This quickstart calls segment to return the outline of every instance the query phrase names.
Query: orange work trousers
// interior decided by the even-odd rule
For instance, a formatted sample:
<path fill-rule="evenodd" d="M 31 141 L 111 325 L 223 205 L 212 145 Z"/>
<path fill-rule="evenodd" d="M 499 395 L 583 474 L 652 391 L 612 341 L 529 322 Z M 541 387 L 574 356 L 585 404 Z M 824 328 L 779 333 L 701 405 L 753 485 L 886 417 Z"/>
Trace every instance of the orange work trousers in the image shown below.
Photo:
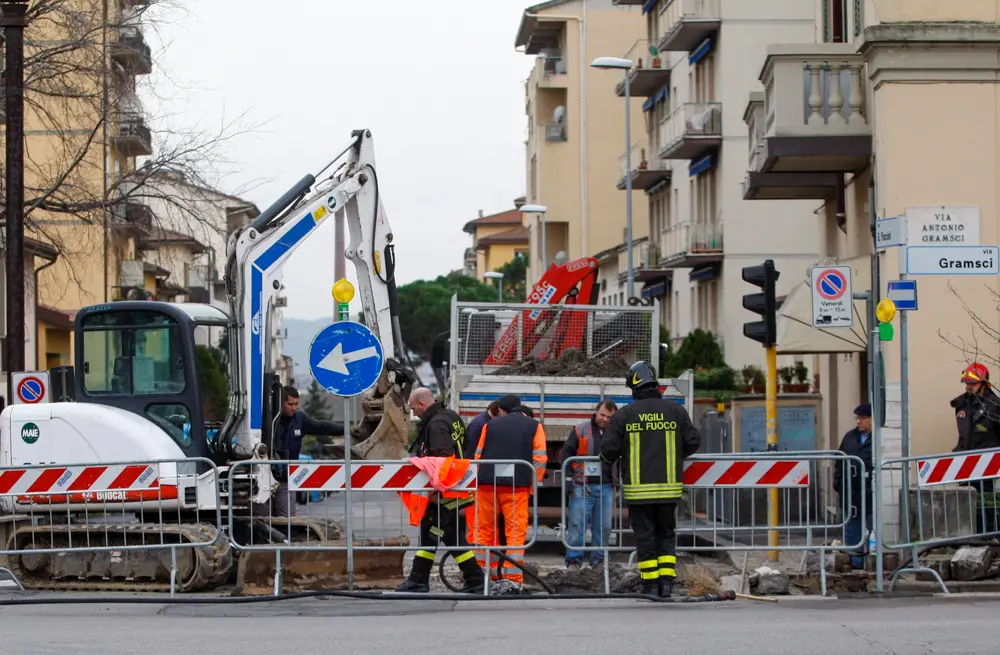
<path fill-rule="evenodd" d="M 497 534 L 498 515 L 503 516 L 507 544 L 522 545 L 526 543 L 529 512 L 530 488 L 502 490 L 492 486 L 481 486 L 476 490 L 477 526 L 477 535 L 476 544 L 484 546 L 501 546 Z M 490 564 L 490 580 L 497 581 L 502 570 L 503 577 L 519 584 L 523 584 L 523 574 L 521 569 L 505 560 L 500 567 L 500 558 L 491 553 L 489 558 Z M 523 565 L 524 559 L 524 548 L 514 548 L 506 549 L 505 554 L 513 561 Z M 477 558 L 486 563 L 486 551 L 477 551 Z"/>

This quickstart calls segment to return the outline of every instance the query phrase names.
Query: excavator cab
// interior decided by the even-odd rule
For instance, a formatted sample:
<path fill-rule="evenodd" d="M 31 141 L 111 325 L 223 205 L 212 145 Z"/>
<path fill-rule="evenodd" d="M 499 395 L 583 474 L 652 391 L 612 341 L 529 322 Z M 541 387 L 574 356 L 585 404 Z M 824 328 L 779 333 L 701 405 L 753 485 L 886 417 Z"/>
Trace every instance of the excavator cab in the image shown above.
<path fill-rule="evenodd" d="M 207 403 L 197 366 L 198 358 L 196 348 L 200 341 L 210 344 L 210 337 L 228 325 L 228 316 L 218 308 L 202 304 L 173 304 L 151 301 L 123 301 L 87 307 L 78 312 L 75 321 L 75 366 L 72 398 L 76 401 L 116 407 L 141 416 L 160 427 L 187 456 L 216 460 L 220 457 L 211 450 L 209 431 L 218 424 L 206 421 Z"/>

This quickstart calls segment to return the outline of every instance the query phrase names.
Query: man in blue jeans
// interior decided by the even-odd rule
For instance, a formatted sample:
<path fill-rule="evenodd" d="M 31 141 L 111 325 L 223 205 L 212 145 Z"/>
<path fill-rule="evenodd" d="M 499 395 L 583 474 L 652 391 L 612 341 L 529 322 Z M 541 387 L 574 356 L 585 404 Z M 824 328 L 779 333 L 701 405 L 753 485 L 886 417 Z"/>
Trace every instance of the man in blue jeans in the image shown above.
<path fill-rule="evenodd" d="M 863 470 L 859 470 L 857 463 L 853 461 L 837 460 L 834 473 L 833 484 L 834 489 L 840 496 L 841 504 L 848 516 L 844 531 L 845 545 L 852 546 L 860 543 L 861 547 L 852 553 L 852 569 L 864 569 L 864 557 L 867 547 L 867 532 L 873 529 L 873 456 L 871 434 L 872 429 L 871 404 L 863 403 L 855 409 L 857 427 L 847 432 L 842 440 L 838 449 L 846 455 L 859 457 L 863 464 Z M 864 500 L 864 533 L 862 533 L 862 496 Z M 847 505 L 849 489 L 851 505 Z M 844 469 L 844 463 L 848 463 L 848 470 Z"/>
<path fill-rule="evenodd" d="M 571 466 L 573 489 L 569 502 L 569 524 L 567 543 L 579 548 L 584 545 L 587 527 L 591 530 L 593 540 L 592 545 L 596 547 L 607 546 L 610 537 L 614 499 L 613 472 L 610 464 L 595 460 L 574 462 Z M 590 419 L 575 426 L 568 437 L 561 452 L 561 462 L 571 457 L 598 457 L 601 451 L 601 438 L 617 408 L 613 401 L 607 399 L 601 401 Z M 583 564 L 584 551 L 569 548 L 565 556 L 567 568 L 578 569 Z M 593 567 L 601 567 L 604 559 L 604 551 L 589 551 L 588 563 Z"/>

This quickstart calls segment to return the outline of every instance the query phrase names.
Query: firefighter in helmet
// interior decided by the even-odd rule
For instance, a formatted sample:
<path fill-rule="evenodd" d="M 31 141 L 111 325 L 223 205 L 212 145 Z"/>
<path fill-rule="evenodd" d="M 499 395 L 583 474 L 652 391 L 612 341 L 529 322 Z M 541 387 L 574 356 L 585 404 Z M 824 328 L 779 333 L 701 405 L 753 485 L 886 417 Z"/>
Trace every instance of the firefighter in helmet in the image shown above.
<path fill-rule="evenodd" d="M 675 536 L 677 503 L 682 498 L 684 460 L 699 450 L 701 438 L 688 413 L 682 405 L 662 397 L 655 370 L 648 362 L 640 361 L 632 365 L 627 373 L 626 384 L 632 391 L 633 401 L 615 413 L 603 436 L 600 459 L 611 465 L 620 460 L 623 500 L 628 506 L 629 520 L 636 539 L 638 563 L 643 594 L 669 598 L 676 576 L 676 555 Z"/>
<path fill-rule="evenodd" d="M 995 393 L 989 380 L 989 372 L 986 366 L 980 363 L 971 363 L 962 373 L 961 382 L 965 384 L 965 393 L 953 399 L 950 404 L 954 408 L 957 422 L 958 442 L 952 452 L 1000 448 L 1000 397 Z M 960 484 L 964 486 L 970 486 L 977 490 L 982 505 L 986 511 L 986 517 L 992 524 L 996 519 L 995 479 L 981 479 Z M 993 531 L 997 528 L 984 525 L 984 512 L 976 512 L 977 530 Z"/>

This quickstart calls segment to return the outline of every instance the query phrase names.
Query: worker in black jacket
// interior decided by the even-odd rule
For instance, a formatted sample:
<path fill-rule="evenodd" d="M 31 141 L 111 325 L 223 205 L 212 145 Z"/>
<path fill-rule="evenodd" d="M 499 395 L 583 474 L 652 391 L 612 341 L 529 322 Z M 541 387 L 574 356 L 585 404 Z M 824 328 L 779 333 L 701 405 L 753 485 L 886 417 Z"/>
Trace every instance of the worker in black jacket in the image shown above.
<path fill-rule="evenodd" d="M 624 501 L 628 506 L 629 518 L 636 541 L 638 562 L 643 594 L 670 598 L 676 575 L 675 531 L 677 502 L 682 498 L 684 460 L 700 448 L 701 436 L 682 405 L 662 397 L 655 370 L 648 362 L 640 361 L 632 365 L 627 373 L 626 384 L 631 389 L 634 401 L 616 412 L 603 435 L 600 459 L 610 464 L 622 460 L 619 466 Z"/>
<path fill-rule="evenodd" d="M 482 593 L 486 577 L 466 539 L 465 508 L 473 503 L 474 497 L 471 491 L 459 498 L 443 498 L 434 493 L 420 523 L 420 548 L 416 553 L 408 579 L 396 591 L 429 593 L 429 580 L 439 545 L 456 551 L 454 558 L 464 576 L 465 584 L 461 591 L 469 593 Z M 457 413 L 442 406 L 429 389 L 419 387 L 410 392 L 409 404 L 414 413 L 420 418 L 419 433 L 410 450 L 418 457 L 462 457 L 465 438 L 465 426 Z"/>
<path fill-rule="evenodd" d="M 1000 400 L 990 382 L 988 368 L 980 363 L 971 363 L 962 373 L 961 382 L 965 384 L 965 393 L 953 399 L 950 404 L 954 408 L 957 424 L 958 442 L 952 452 L 1000 448 Z M 980 504 L 987 510 L 976 514 L 977 532 L 990 532 L 996 529 L 987 524 L 994 522 L 995 488 L 995 478 L 988 478 L 959 483 L 960 485 L 974 488 L 980 496 Z"/>
<path fill-rule="evenodd" d="M 873 496 L 874 480 L 872 430 L 872 415 L 870 403 L 863 403 L 854 410 L 857 426 L 845 434 L 838 449 L 847 456 L 861 459 L 861 468 L 855 462 L 844 459 L 837 459 L 834 471 L 833 488 L 839 494 L 844 512 L 849 513 L 844 529 L 844 540 L 849 545 L 861 545 L 851 556 L 852 568 L 861 570 L 864 566 L 864 554 L 867 548 L 867 542 L 864 538 L 870 530 L 874 529 L 874 507 Z M 845 471 L 844 464 L 848 465 Z"/>

